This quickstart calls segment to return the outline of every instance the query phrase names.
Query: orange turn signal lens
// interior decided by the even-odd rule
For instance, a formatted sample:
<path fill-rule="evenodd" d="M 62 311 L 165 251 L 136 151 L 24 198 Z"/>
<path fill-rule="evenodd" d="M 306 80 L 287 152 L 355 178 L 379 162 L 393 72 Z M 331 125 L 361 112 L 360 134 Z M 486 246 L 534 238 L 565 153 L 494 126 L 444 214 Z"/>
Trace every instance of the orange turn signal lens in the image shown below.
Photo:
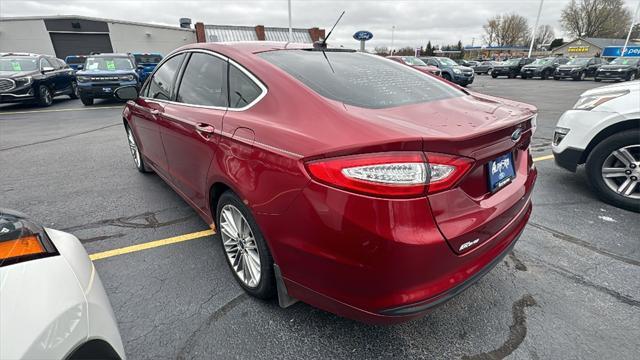
<path fill-rule="evenodd" d="M 45 250 L 37 235 L 29 235 L 24 237 L 8 241 L 0 242 L 0 260 L 2 260 L 24 256 L 44 253 Z"/>

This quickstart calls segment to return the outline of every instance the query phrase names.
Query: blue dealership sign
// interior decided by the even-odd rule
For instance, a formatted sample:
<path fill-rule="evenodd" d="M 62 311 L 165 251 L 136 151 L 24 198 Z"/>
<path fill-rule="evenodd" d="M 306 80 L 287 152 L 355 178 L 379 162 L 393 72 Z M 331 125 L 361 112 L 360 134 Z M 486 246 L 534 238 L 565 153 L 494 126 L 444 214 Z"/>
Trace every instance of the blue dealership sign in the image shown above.
<path fill-rule="evenodd" d="M 361 31 L 357 31 L 353 36 L 354 39 L 360 41 L 367 41 L 373 38 L 373 34 L 371 32 L 362 30 Z"/>
<path fill-rule="evenodd" d="M 622 56 L 622 52 L 623 46 L 611 46 L 605 48 L 602 53 L 602 57 L 618 57 Z M 640 46 L 627 46 L 625 56 L 630 57 L 640 57 Z"/>

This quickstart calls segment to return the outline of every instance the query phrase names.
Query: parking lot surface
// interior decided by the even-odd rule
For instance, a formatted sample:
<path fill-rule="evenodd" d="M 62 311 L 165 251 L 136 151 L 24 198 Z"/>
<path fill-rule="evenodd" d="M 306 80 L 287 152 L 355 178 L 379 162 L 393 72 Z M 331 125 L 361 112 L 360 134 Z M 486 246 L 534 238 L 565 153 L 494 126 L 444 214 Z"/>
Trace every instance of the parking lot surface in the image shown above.
<path fill-rule="evenodd" d="M 469 89 L 534 104 L 539 108 L 538 129 L 532 146 L 539 176 L 533 198 L 534 208 L 531 220 L 513 252 L 481 281 L 423 319 L 388 327 L 363 325 L 299 303 L 287 309 L 246 296 L 230 274 L 221 249 L 203 221 L 158 176 L 138 173 L 131 160 L 122 124 L 120 102 L 100 102 L 86 108 L 77 100 L 56 99 L 52 107 L 41 108 L 13 105 L 0 105 L 0 206 L 25 212 L 49 227 L 70 232 L 79 237 L 94 260 L 114 308 L 127 354 L 130 359 L 199 358 L 398 358 L 533 359 L 544 358 L 585 359 L 637 359 L 640 349 L 640 215 L 603 204 L 591 193 L 582 168 L 576 175 L 557 168 L 549 157 L 554 125 L 562 112 L 572 107 L 581 92 L 602 84 L 585 82 L 479 78 Z"/>

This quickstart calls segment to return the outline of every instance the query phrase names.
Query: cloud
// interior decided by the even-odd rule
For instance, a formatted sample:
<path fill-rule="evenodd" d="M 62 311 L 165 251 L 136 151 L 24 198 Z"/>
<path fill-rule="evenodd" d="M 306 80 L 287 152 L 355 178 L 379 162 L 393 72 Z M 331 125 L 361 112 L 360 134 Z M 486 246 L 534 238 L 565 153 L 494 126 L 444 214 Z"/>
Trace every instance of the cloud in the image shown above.
<path fill-rule="evenodd" d="M 425 45 L 428 40 L 435 44 L 453 44 L 460 40 L 466 45 L 473 43 L 478 46 L 481 42 L 482 27 L 486 19 L 495 15 L 515 12 L 526 17 L 533 26 L 539 4 L 538 0 L 514 0 L 404 1 L 293 0 L 292 4 L 293 26 L 307 28 L 317 26 L 329 30 L 343 9 L 347 12 L 333 34 L 330 43 L 347 47 L 358 47 L 357 42 L 351 38 L 356 30 L 370 30 L 375 37 L 366 44 L 368 48 L 391 45 L 392 26 L 395 26 L 394 36 L 394 48 Z M 148 0 L 103 0 L 99 1 L 73 0 L 0 0 L 0 16 L 79 15 L 172 25 L 177 25 L 180 17 L 188 17 L 206 24 L 287 26 L 287 0 L 258 1 L 244 0 L 192 1 Z M 540 23 L 553 26 L 558 37 L 563 35 L 559 23 L 560 11 L 570 0 L 546 0 L 544 6 Z M 633 0 L 625 0 L 631 10 Z"/>

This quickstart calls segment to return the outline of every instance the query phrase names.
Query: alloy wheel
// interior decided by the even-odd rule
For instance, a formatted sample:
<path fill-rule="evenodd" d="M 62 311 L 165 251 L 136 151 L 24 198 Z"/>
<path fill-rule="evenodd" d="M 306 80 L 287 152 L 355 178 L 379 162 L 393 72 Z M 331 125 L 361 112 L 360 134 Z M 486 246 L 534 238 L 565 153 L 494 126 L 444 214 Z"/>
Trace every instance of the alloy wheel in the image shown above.
<path fill-rule="evenodd" d="M 52 97 L 51 92 L 48 88 L 43 86 L 42 88 L 41 86 L 41 95 L 44 104 L 49 105 L 52 103 Z"/>
<path fill-rule="evenodd" d="M 261 277 L 261 263 L 259 250 L 252 230 L 249 224 L 240 211 L 234 205 L 228 204 L 221 209 L 220 226 L 221 236 L 226 254 L 233 269 L 240 280 L 248 287 L 258 287 Z"/>
<path fill-rule="evenodd" d="M 131 154 L 134 160 L 136 166 L 139 168 L 141 167 L 141 162 L 140 153 L 134 137 L 131 130 L 127 127 L 126 129 L 128 142 Z"/>
<path fill-rule="evenodd" d="M 640 145 L 630 145 L 616 150 L 609 154 L 603 163 L 601 172 L 604 182 L 610 190 L 624 197 L 635 199 L 640 199 Z"/>

